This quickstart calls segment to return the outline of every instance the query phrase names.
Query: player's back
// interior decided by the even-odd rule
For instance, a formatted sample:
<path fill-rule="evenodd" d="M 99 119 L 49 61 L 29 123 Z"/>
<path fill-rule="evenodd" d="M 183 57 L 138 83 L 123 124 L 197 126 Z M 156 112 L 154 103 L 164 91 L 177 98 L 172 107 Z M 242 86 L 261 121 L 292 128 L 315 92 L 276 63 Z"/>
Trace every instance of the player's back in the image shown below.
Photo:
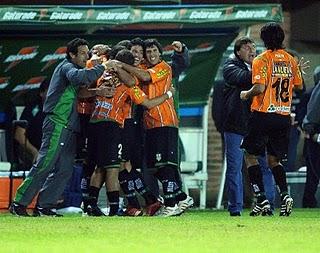
<path fill-rule="evenodd" d="M 289 53 L 282 49 L 272 51 L 270 50 L 265 51 L 254 59 L 252 69 L 252 84 L 261 84 L 266 85 L 265 90 L 262 94 L 254 97 L 250 110 L 268 113 L 276 113 L 284 115 L 288 115 L 290 112 L 292 97 L 292 90 L 294 85 L 300 85 L 302 82 L 301 75 L 295 60 Z"/>

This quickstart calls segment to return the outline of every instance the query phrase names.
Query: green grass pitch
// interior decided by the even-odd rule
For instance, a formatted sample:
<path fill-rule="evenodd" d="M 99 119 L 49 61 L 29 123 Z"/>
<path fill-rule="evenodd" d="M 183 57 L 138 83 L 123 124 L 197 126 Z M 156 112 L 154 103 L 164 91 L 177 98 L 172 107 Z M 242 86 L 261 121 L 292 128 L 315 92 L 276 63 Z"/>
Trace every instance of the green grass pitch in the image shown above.
<path fill-rule="evenodd" d="M 230 217 L 227 211 L 200 211 L 192 210 L 179 217 L 162 218 L 158 217 L 83 217 L 75 215 L 69 215 L 60 218 L 46 217 L 14 217 L 7 213 L 0 213 L 0 253 L 11 252 L 55 252 L 64 253 L 79 252 L 108 253 L 113 252 L 136 253 L 152 253 L 157 252 L 161 253 L 214 252 L 253 252 L 257 253 L 266 252 L 273 253 L 320 252 L 320 209 L 294 209 L 291 217 L 280 217 L 276 215 L 272 217 L 250 217 L 247 209 L 241 217 Z"/>

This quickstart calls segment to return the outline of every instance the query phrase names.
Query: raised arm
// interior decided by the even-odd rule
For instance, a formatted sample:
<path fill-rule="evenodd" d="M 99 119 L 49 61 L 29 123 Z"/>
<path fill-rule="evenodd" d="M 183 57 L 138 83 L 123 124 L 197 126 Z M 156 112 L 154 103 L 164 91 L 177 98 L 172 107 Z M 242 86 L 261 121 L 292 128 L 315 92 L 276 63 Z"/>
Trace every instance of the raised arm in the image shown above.
<path fill-rule="evenodd" d="M 174 47 L 174 52 L 171 56 L 172 63 L 171 61 L 170 66 L 171 64 L 173 78 L 177 78 L 190 64 L 189 55 L 189 51 L 185 44 L 184 44 L 179 41 L 175 41 L 172 43 L 173 49 Z"/>

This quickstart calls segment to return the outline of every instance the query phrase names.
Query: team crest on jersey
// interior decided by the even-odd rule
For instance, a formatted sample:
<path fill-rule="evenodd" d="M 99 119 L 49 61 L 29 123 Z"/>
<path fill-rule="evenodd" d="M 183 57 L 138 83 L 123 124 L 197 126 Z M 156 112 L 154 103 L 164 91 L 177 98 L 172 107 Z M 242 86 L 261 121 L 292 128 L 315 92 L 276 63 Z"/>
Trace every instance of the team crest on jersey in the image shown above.
<path fill-rule="evenodd" d="M 160 78 L 168 74 L 168 70 L 164 69 L 161 70 L 156 74 L 158 79 L 159 78 Z"/>
<path fill-rule="evenodd" d="M 134 95 L 135 97 L 139 99 L 141 96 L 141 95 L 138 88 L 135 86 L 133 87 Z"/>
<path fill-rule="evenodd" d="M 158 162 L 161 161 L 162 158 L 161 153 L 157 153 L 156 155 L 156 159 Z"/>
<path fill-rule="evenodd" d="M 272 76 L 274 77 L 278 77 L 291 78 L 293 76 L 292 72 L 292 68 L 291 64 L 287 62 L 282 62 L 282 61 L 280 62 L 274 62 L 272 68 Z"/>
<path fill-rule="evenodd" d="M 260 76 L 256 79 L 260 79 L 262 76 L 262 78 L 266 78 L 267 74 L 267 67 L 265 66 L 263 66 L 260 71 L 260 75 L 257 76 Z"/>

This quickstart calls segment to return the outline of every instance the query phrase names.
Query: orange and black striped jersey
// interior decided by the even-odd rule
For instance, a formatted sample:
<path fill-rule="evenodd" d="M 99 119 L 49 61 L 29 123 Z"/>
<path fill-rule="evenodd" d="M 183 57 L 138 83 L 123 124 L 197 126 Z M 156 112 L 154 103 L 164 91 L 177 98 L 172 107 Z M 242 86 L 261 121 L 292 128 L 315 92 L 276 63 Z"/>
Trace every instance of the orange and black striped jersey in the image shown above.
<path fill-rule="evenodd" d="M 135 86 L 128 88 L 125 84 L 121 83 L 116 87 L 115 95 L 111 98 L 109 98 L 98 96 L 96 96 L 95 103 L 95 107 L 90 120 L 91 122 L 104 121 L 108 121 L 110 120 L 115 121 L 122 126 L 126 117 L 123 109 L 127 107 L 125 105 L 128 98 L 136 104 L 141 104 L 146 99 L 146 95 L 139 87 Z M 99 81 L 98 86 L 103 82 Z"/>
<path fill-rule="evenodd" d="M 143 86 L 144 91 L 148 97 L 148 99 L 152 99 L 156 97 L 160 96 L 164 94 L 169 90 L 172 85 L 172 72 L 171 68 L 165 61 L 161 61 L 160 63 L 151 68 L 147 69 L 151 77 L 151 82 L 148 84 Z M 158 127 L 169 126 L 173 126 L 178 127 L 178 120 L 176 112 L 174 106 L 174 102 L 172 97 L 161 104 L 145 111 L 144 117 L 145 127 L 148 129 Z"/>
<path fill-rule="evenodd" d="M 290 113 L 292 100 L 293 86 L 302 84 L 302 78 L 301 73 L 294 58 L 284 50 L 280 49 L 275 51 L 269 50 L 265 51 L 254 59 L 252 67 L 252 81 L 253 85 L 257 84 L 266 85 L 265 89 L 263 93 L 257 96 L 254 96 L 251 106 L 251 111 L 258 111 L 266 113 L 276 113 L 284 115 L 288 115 Z"/>

